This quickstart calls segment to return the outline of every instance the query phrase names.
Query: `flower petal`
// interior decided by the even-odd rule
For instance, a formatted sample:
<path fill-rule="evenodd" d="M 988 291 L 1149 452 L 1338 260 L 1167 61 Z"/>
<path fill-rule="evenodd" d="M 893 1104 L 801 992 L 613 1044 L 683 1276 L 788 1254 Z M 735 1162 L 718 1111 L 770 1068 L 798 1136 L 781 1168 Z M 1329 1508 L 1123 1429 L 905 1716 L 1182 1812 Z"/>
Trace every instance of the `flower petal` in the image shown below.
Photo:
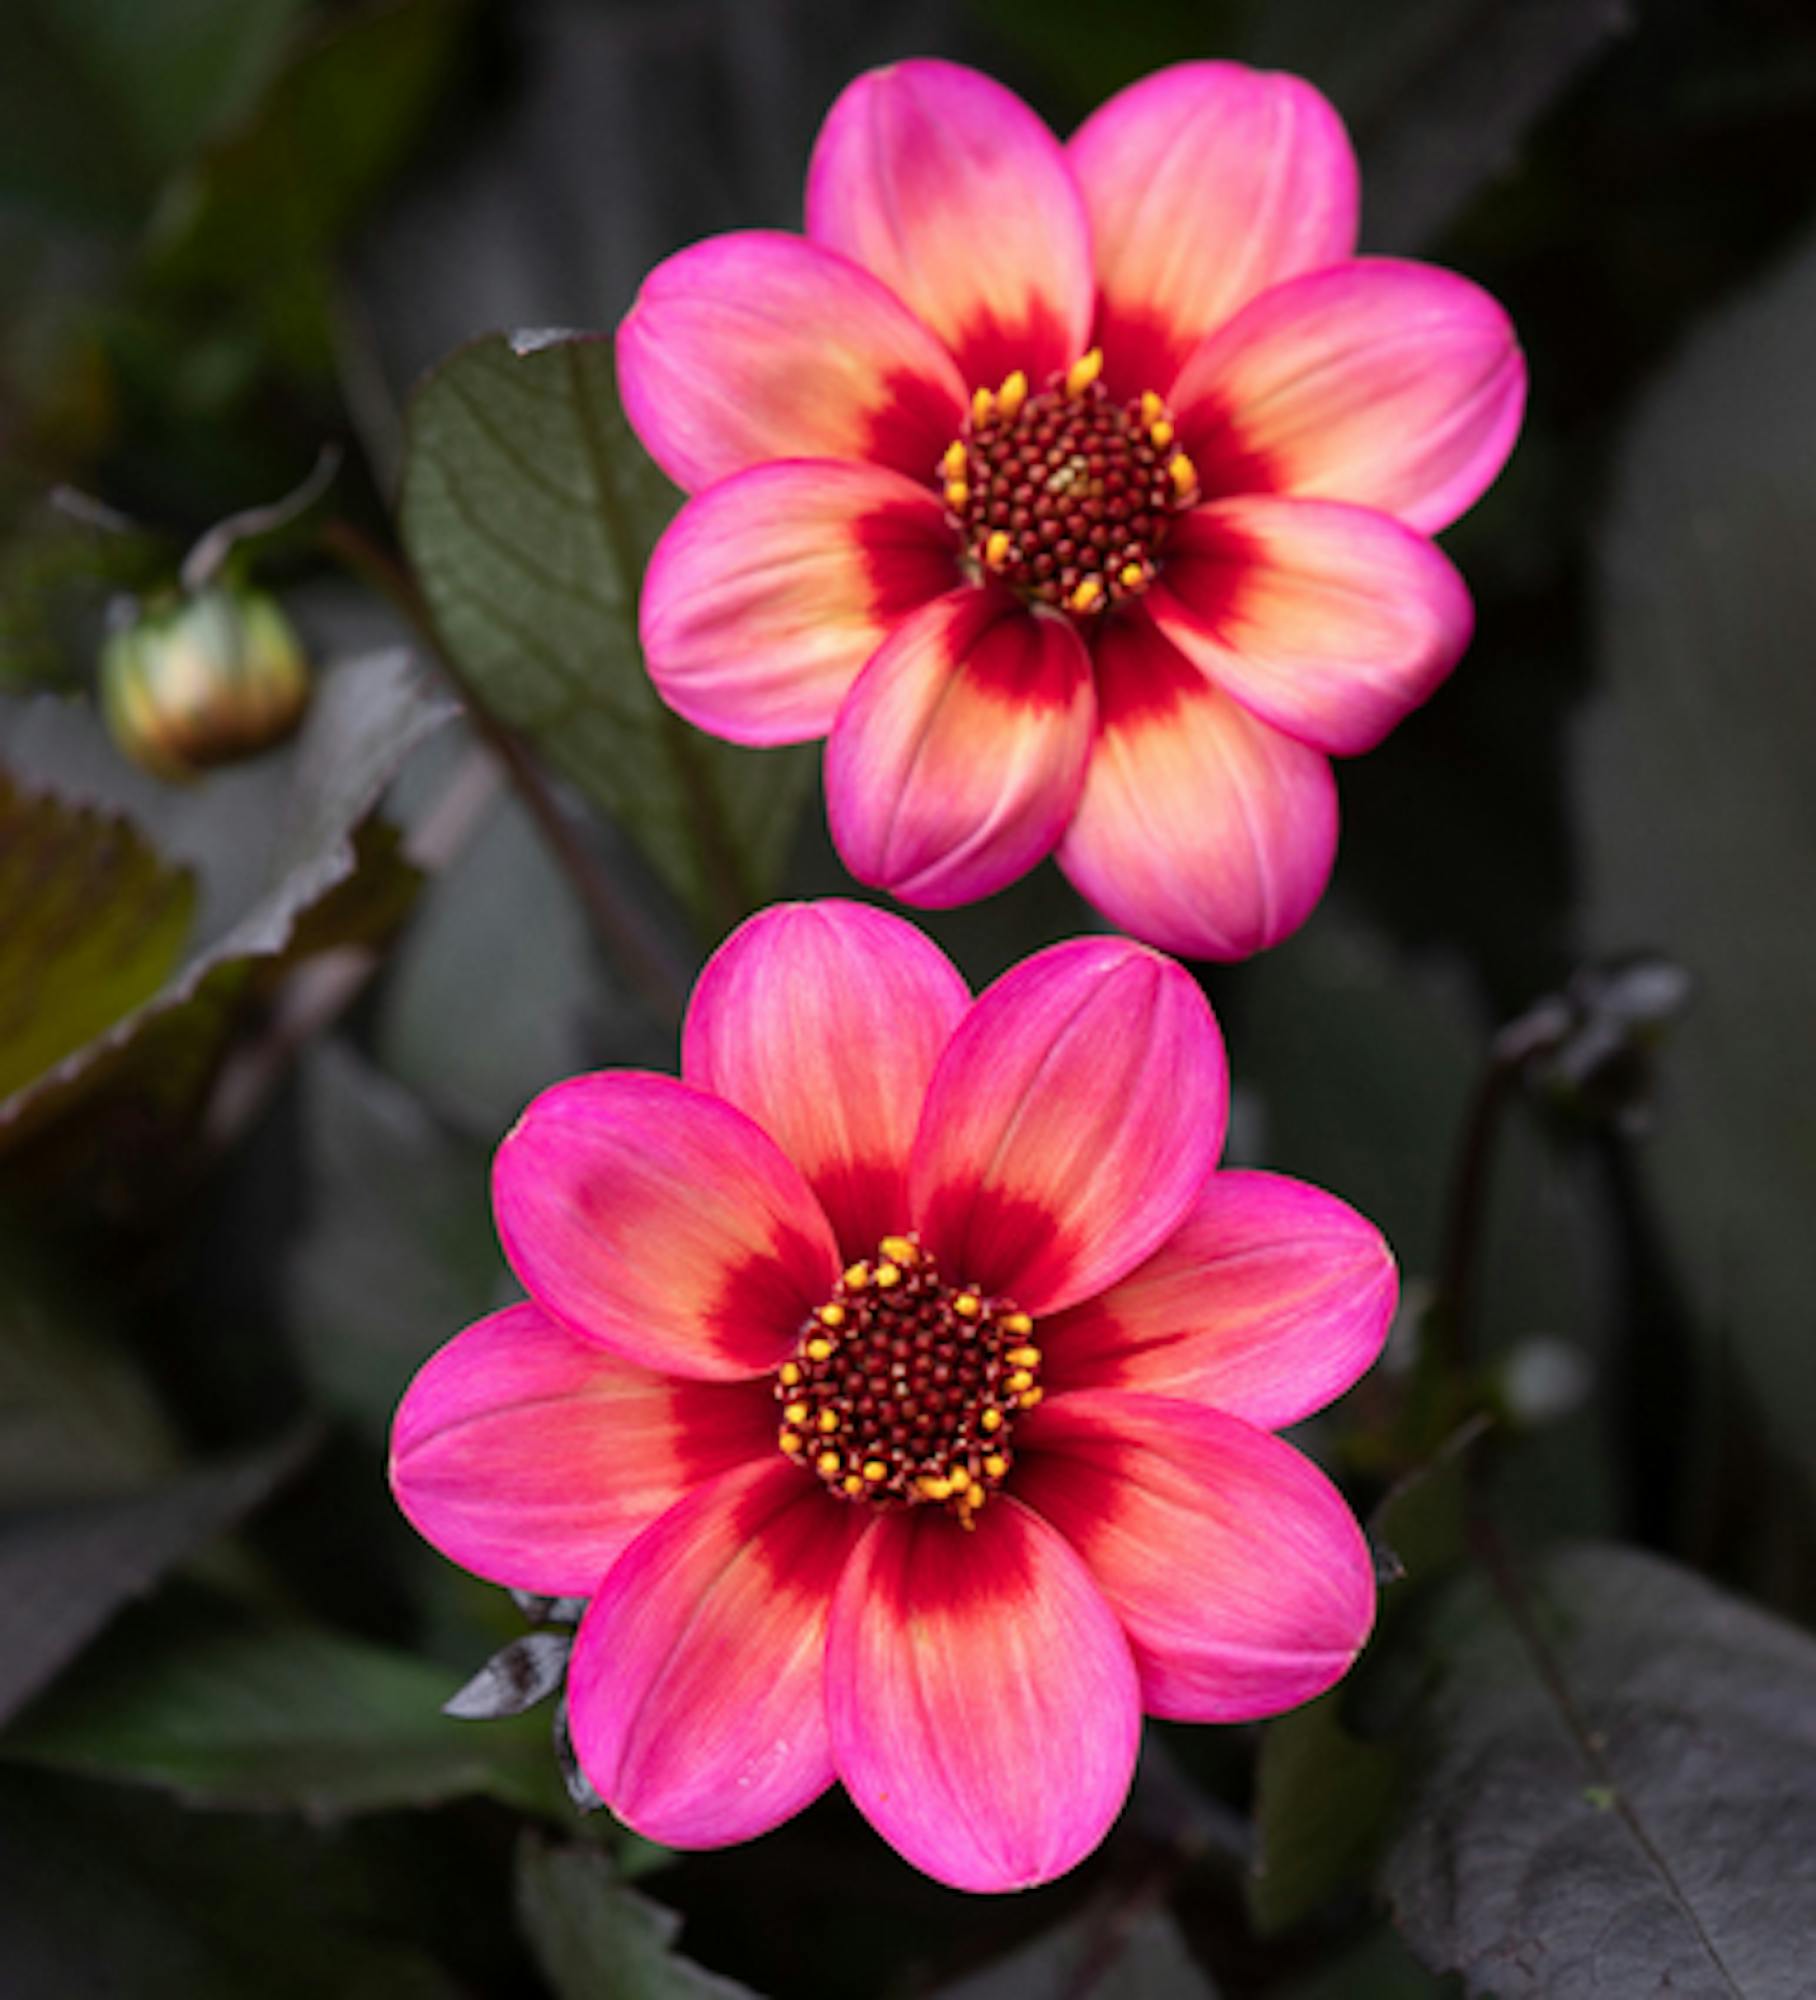
<path fill-rule="evenodd" d="M 1003 1891 L 1052 1880 L 1098 1845 L 1126 1798 L 1140 1736 L 1136 1681 L 1123 1635 L 1073 1551 L 1037 1517 L 1006 1497 L 984 1508 L 968 1534 L 942 1509 L 920 1507 L 883 1517 L 847 1567 L 835 1602 L 827 1656 L 827 1705 L 835 1764 L 857 1806 L 891 1845 L 935 1879 L 966 1890 Z"/>
<path fill-rule="evenodd" d="M 1525 397 L 1525 365 L 1505 312 L 1481 287 L 1442 269 L 1396 260 L 1369 258 L 1300 277 L 1261 295 L 1191 354 L 1174 386 L 1171 401 L 1180 436 L 1207 493 L 1272 492 L 1345 501 L 1380 509 L 1427 534 L 1442 529 L 1472 505 L 1500 471 L 1519 428 Z"/>
<path fill-rule="evenodd" d="M 857 879 L 922 907 L 949 907 L 999 890 L 1049 853 L 1066 824 L 1082 782 L 1091 740 L 1092 696 L 1089 656 L 1069 620 L 1032 612 L 1006 587 L 956 590 L 902 623 L 864 670 L 834 725 L 825 764 L 829 825 L 840 856 Z"/>
<path fill-rule="evenodd" d="M 1165 948 L 1195 957 L 1234 961 L 1266 948 L 1297 929 L 1322 895 L 1334 859 L 1337 835 L 1337 790 L 1325 757 L 1259 721 L 1212 684 L 1159 634 L 1145 610 L 1138 607 L 1108 624 L 1097 646 L 1098 734 L 1081 798 L 1056 859 L 1080 892 L 1122 928 Z"/>
<path fill-rule="evenodd" d="M 1225 1170 L 1208 1178 L 1185 1222 L 1149 1260 L 1113 1288 L 1042 1324 L 1043 1377 L 1054 1397 L 1079 1388 L 1127 1389 L 1204 1403 L 1269 1431 L 1294 1424 L 1339 1396 L 1374 1362 L 1398 1304 L 1397 1269 L 1391 1252 L 1375 1227 L 1338 1198 L 1305 1183 L 1263 1172 Z"/>
<path fill-rule="evenodd" d="M 1071 1540 L 1125 1627 L 1140 1672 L 1143 1707 L 1151 1714 L 1186 1721 L 1239 1721 L 1277 1713 L 1322 1693 L 1345 1674 L 1368 1636 L 1374 1613 L 1373 1565 L 1365 1538 L 1341 1495 L 1318 1468 L 1285 1442 L 1219 1412 L 1165 1398 L 1100 1391 L 1055 1398 L 1017 1427 L 1016 1492 Z"/>
<path fill-rule="evenodd" d="M 579 1077 L 549 1088 L 534 1100 L 498 1150 L 492 1175 L 495 1214 L 506 1257 L 536 1301 L 570 1327 L 633 1361 L 684 1377 L 738 1377 L 773 1366 L 788 1352 L 804 1314 L 827 1295 L 839 1269 L 831 1227 L 797 1170 L 745 1114 L 670 1077 L 619 1071 Z"/>
<path fill-rule="evenodd" d="M 641 599 L 640 629 L 650 673 L 668 706 L 711 734 L 737 742 L 766 745 L 822 738 L 861 669 L 900 619 L 953 587 L 958 575 L 954 540 L 931 489 L 881 467 L 837 460 L 782 460 L 753 467 L 709 488 L 684 507 L 651 556 Z"/>
<path fill-rule="evenodd" d="M 424 1538 L 457 1564 L 495 1583 L 554 1595 L 591 1595 L 629 1542 L 695 1486 L 753 1458 L 774 1454 L 775 1426 L 772 1401 L 751 1386 L 681 1381 L 628 1364 L 524 1303 L 506 1308 L 466 1329 L 424 1364 L 402 1401 L 393 1427 L 390 1478 L 399 1506 Z"/>
<path fill-rule="evenodd" d="M 1167 546 L 1165 569 L 1146 600 L 1156 624 L 1189 660 L 1261 719 L 1321 752 L 1346 755 L 1368 750 L 1441 684 L 1468 645 L 1474 620 L 1469 594 L 1454 566 L 1435 545 L 1383 513 L 1338 503 L 1251 496 L 1201 505 L 1180 521 Z"/>
<path fill-rule="evenodd" d="M 951 1279 L 1011 1295 L 1025 1312 L 1048 1313 L 1102 1289 L 1134 1268 L 1177 1228 L 1219 1155 L 1226 1125 L 1228 1080 L 1221 1034 L 1199 987 L 1180 966 L 1121 938 L 1088 938 L 1057 945 L 1020 963 L 985 991 L 952 1038 L 930 1085 L 910 1166 L 911 1212 Z"/>
<path fill-rule="evenodd" d="M 890 286 L 952 349 L 969 384 L 994 386 L 1013 370 L 1024 369 L 1035 383 L 1080 355 L 1087 344 L 1092 310 L 1091 251 L 1085 210 L 1061 145 L 1042 120 L 1010 90 L 975 69 L 919 58 L 869 72 L 850 84 L 832 107 L 816 143 L 806 187 L 807 234 L 849 256 Z"/>
<path fill-rule="evenodd" d="M 654 268 L 617 333 L 617 358 L 625 412 L 640 439 L 667 475 L 689 492 L 767 459 L 802 457 L 870 460 L 927 481 L 962 420 L 966 386 L 948 352 L 878 280 L 827 248 L 781 232 L 749 231 L 715 237 L 680 251 Z"/>
<path fill-rule="evenodd" d="M 906 1164 L 923 1097 L 940 1054 L 971 1000 L 964 980 L 938 947 L 901 918 L 855 903 L 829 900 L 768 908 L 742 925 L 710 959 L 694 988 L 683 1035 L 683 1074 L 689 1082 L 739 1107 L 758 1122 L 802 1171 L 831 1219 L 844 1256 L 856 1260 L 907 1221 Z"/>
<path fill-rule="evenodd" d="M 1112 97 L 1073 135 L 1067 150 L 1090 214 L 1100 293 L 1097 338 L 1105 349 L 1107 378 L 1118 395 L 1167 390 L 1196 342 L 1268 286 L 1353 255 L 1360 191 L 1354 154 L 1340 116 L 1319 92 L 1299 78 L 1206 60 L 1160 70 Z"/>
<path fill-rule="evenodd" d="M 798 1469 L 778 1457 L 727 1475 L 669 1511 L 627 1550 L 594 1598 L 582 1622 L 568 1674 L 569 1722 L 581 1767 L 616 1816 L 649 1839 L 684 1848 L 710 1848 L 748 1839 L 779 1824 L 809 1804 L 833 1779 L 823 1694 L 826 1632 L 834 1591 L 871 1510 L 839 1505 Z"/>

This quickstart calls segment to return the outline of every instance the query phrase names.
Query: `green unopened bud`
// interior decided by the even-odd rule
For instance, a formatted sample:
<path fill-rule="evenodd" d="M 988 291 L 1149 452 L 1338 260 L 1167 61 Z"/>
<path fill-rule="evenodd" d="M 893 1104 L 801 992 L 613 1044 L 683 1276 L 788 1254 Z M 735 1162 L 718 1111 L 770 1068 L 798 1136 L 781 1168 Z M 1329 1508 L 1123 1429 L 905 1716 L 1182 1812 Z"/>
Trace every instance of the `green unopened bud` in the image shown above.
<path fill-rule="evenodd" d="M 248 758 L 281 740 L 295 728 L 306 706 L 310 687 L 307 661 L 295 631 L 272 596 L 241 586 L 211 585 L 189 596 L 145 608 L 106 644 L 101 671 L 102 701 L 110 729 L 125 754 L 161 778 L 184 781 L 210 768 Z"/>

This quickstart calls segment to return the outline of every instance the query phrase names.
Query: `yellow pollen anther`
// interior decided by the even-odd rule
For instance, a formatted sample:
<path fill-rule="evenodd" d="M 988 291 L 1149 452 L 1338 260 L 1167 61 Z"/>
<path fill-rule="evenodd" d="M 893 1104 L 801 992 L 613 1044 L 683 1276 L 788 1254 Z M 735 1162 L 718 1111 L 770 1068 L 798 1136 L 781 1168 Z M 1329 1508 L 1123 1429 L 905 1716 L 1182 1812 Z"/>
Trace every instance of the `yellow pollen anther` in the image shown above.
<path fill-rule="evenodd" d="M 842 1276 L 842 1282 L 848 1290 L 860 1291 L 868 1287 L 871 1281 L 871 1270 L 867 1262 L 860 1262 L 846 1268 Z"/>
<path fill-rule="evenodd" d="M 1144 590 L 1149 580 L 1148 572 L 1142 564 L 1130 561 L 1118 574 L 1118 582 L 1125 591 L 1132 593 L 1138 593 Z"/>
<path fill-rule="evenodd" d="M 1176 491 L 1182 498 L 1196 490 L 1198 482 L 1196 470 L 1190 458 L 1182 451 L 1175 454 L 1168 464 L 1167 469 Z"/>
<path fill-rule="evenodd" d="M 818 1418 L 819 1430 L 829 1434 L 838 1430 L 840 1426 L 840 1419 L 838 1413 L 829 1407 L 821 1411 Z"/>
<path fill-rule="evenodd" d="M 841 1483 L 842 1489 L 847 1495 L 855 1497 L 863 1491 L 864 1481 L 861 1476 L 853 1474 L 845 1477 Z"/>
<path fill-rule="evenodd" d="M 955 512 L 962 512 L 969 501 L 970 493 L 968 485 L 962 480 L 952 480 L 946 485 L 944 495 L 947 505 Z"/>
<path fill-rule="evenodd" d="M 1029 1335 L 1033 1329 L 1033 1322 L 1030 1316 L 1024 1313 L 1017 1312 L 1006 1315 L 1000 1323 L 1005 1334 L 1018 1339 Z"/>
<path fill-rule="evenodd" d="M 1076 613 L 1088 613 L 1098 605 L 1104 596 L 1104 589 L 1100 579 L 1095 576 L 1089 576 L 1079 583 L 1068 600 L 1069 608 Z"/>
<path fill-rule="evenodd" d="M 1039 1366 L 1041 1359 L 1040 1349 L 1031 1345 L 1024 1345 L 1008 1352 L 1005 1358 L 1016 1369 L 1031 1369 Z"/>
<path fill-rule="evenodd" d="M 831 1329 L 837 1329 L 844 1324 L 846 1317 L 845 1309 L 837 1303 L 828 1303 L 818 1309 L 817 1316 L 823 1325 Z"/>
<path fill-rule="evenodd" d="M 1006 378 L 997 393 L 997 403 L 1003 417 L 1007 420 L 1014 420 L 1026 399 L 1029 388 L 1028 378 L 1022 370 L 1015 370 Z"/>
<path fill-rule="evenodd" d="M 982 1464 L 983 1471 L 990 1479 L 999 1480 L 1005 1475 L 1008 1469 L 1008 1461 L 1003 1455 L 993 1453 L 985 1457 Z"/>
<path fill-rule="evenodd" d="M 1148 428 L 1149 439 L 1156 449 L 1165 450 L 1173 441 L 1176 433 L 1172 424 L 1168 421 L 1161 419 L 1150 424 Z"/>
<path fill-rule="evenodd" d="M 970 1474 L 964 1466 L 955 1466 L 947 1476 L 952 1491 L 959 1494 L 965 1493 L 971 1485 Z"/>
<path fill-rule="evenodd" d="M 816 1461 L 816 1468 L 822 1477 L 830 1478 L 838 1473 L 843 1463 L 842 1459 L 836 1451 L 825 1451 L 820 1454 Z"/>
<path fill-rule="evenodd" d="M 817 1362 L 829 1359 L 833 1352 L 833 1344 L 824 1338 L 816 1337 L 806 1343 L 804 1351 L 809 1359 Z"/>
<path fill-rule="evenodd" d="M 875 1282 L 879 1289 L 892 1289 L 899 1283 L 902 1275 L 898 1266 L 894 1262 L 886 1261 L 878 1264 L 875 1273 Z"/>
<path fill-rule="evenodd" d="M 995 1432 L 1001 1428 L 1005 1420 L 1002 1411 L 992 1407 L 984 1410 L 979 1419 L 981 1427 L 987 1432 Z"/>
<path fill-rule="evenodd" d="M 917 1260 L 917 1247 L 911 1239 L 900 1236 L 886 1236 L 881 1241 L 879 1247 L 884 1256 L 895 1264 L 912 1266 Z"/>
<path fill-rule="evenodd" d="M 869 1460 L 862 1467 L 862 1476 L 865 1481 L 872 1484 L 880 1483 L 887 1477 L 888 1467 L 883 1461 Z"/>
<path fill-rule="evenodd" d="M 783 1388 L 794 1388 L 804 1379 L 799 1365 L 791 1361 L 783 1365 L 778 1374 L 778 1378 Z"/>
<path fill-rule="evenodd" d="M 1144 426 L 1152 425 L 1164 415 L 1165 407 L 1164 401 L 1158 393 L 1152 390 L 1143 391 L 1139 404 L 1141 420 Z"/>
<path fill-rule="evenodd" d="M 781 1449 L 792 1456 L 798 1456 L 803 1446 L 803 1441 L 799 1433 L 785 1428 L 780 1432 L 778 1441 Z"/>
<path fill-rule="evenodd" d="M 1021 1408 L 1025 1410 L 1035 1408 L 1044 1398 L 1044 1389 L 1037 1386 L 1030 1389 L 1019 1398 Z"/>
<path fill-rule="evenodd" d="M 1008 559 L 1012 545 L 1011 537 L 1006 530 L 996 529 L 987 537 L 984 549 L 984 563 L 992 569 L 1001 569 Z"/>
<path fill-rule="evenodd" d="M 1098 378 L 1103 368 L 1103 354 L 1101 348 L 1093 348 L 1071 365 L 1065 379 L 1065 390 L 1068 397 L 1075 398 L 1082 396 Z"/>
<path fill-rule="evenodd" d="M 973 393 L 971 408 L 971 419 L 974 426 L 980 427 L 989 422 L 995 414 L 995 400 L 990 389 L 979 387 Z"/>
<path fill-rule="evenodd" d="M 949 444 L 941 461 L 941 470 L 948 481 L 959 480 L 967 470 L 968 458 L 966 448 L 962 441 L 955 439 Z"/>
<path fill-rule="evenodd" d="M 1006 1378 L 1005 1387 L 1009 1393 L 1019 1396 L 1033 1388 L 1034 1384 L 1034 1375 L 1026 1367 L 1018 1367 Z"/>
<path fill-rule="evenodd" d="M 941 1501 L 949 1498 L 953 1490 L 952 1482 L 948 1478 L 937 1476 L 924 1476 L 917 1482 L 919 1491 L 930 1500 Z"/>
<path fill-rule="evenodd" d="M 966 1292 L 955 1295 L 952 1301 L 952 1308 L 955 1314 L 961 1318 L 969 1320 L 978 1318 L 982 1309 L 982 1303 L 976 1294 Z"/>
<path fill-rule="evenodd" d="M 793 1426 L 807 1423 L 811 1410 L 806 1402 L 794 1401 L 785 1406 L 783 1414 L 787 1422 Z"/>

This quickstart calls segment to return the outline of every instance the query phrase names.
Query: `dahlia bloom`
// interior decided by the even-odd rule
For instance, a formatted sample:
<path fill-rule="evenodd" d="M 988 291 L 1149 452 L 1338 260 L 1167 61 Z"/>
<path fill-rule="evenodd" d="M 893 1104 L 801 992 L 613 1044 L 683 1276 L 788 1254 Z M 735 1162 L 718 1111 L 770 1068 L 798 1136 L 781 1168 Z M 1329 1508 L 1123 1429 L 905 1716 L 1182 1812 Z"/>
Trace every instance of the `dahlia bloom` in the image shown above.
<path fill-rule="evenodd" d="M 1134 1771 L 1141 1714 L 1227 1722 L 1303 1702 L 1342 1676 L 1371 1628 L 1374 1588 L 1365 1538 L 1325 1475 L 1273 1433 L 1340 1394 L 1376 1355 L 1397 1293 L 1393 1262 L 1376 1231 L 1331 1195 L 1263 1172 L 1217 1172 L 1228 1086 L 1220 1033 L 1194 982 L 1176 965 L 1125 939 L 1075 940 L 1025 960 L 974 1001 L 947 959 L 905 922 L 873 909 L 831 902 L 766 910 L 733 935 L 703 970 L 684 1028 L 682 1080 L 630 1071 L 581 1076 L 538 1096 L 498 1150 L 493 1195 L 502 1244 L 530 1298 L 470 1326 L 426 1364 L 398 1411 L 390 1470 L 399 1505 L 429 1542 L 479 1576 L 529 1591 L 590 1597 L 569 1663 L 569 1724 L 581 1767 L 618 1817 L 653 1840 L 698 1849 L 754 1837 L 807 1806 L 837 1778 L 883 1837 L 930 1876 L 967 1889 L 1006 1890 L 1053 1878 L 1094 1848 L 1119 1810 Z"/>
<path fill-rule="evenodd" d="M 1354 257 L 1359 193 L 1353 153 L 1335 110 L 1302 80 L 1212 61 L 1169 68 L 1114 96 L 1063 146 L 1022 100 L 981 73 L 926 59 L 863 75 L 833 105 L 811 160 L 804 237 L 751 230 L 696 243 L 654 269 L 617 336 L 628 418 L 658 464 L 691 496 L 654 555 L 642 595 L 642 643 L 662 697 L 708 733 L 755 745 L 823 738 L 830 830 L 853 875 L 914 905 L 948 906 L 996 891 L 1052 852 L 1076 887 L 1120 927 L 1168 950 L 1240 958 L 1293 931 L 1320 897 L 1334 858 L 1338 808 L 1329 757 L 1366 751 L 1437 687 L 1468 643 L 1472 606 L 1457 572 L 1429 539 L 1479 497 L 1509 453 L 1524 402 L 1524 367 L 1505 313 L 1473 283 L 1420 263 Z"/>

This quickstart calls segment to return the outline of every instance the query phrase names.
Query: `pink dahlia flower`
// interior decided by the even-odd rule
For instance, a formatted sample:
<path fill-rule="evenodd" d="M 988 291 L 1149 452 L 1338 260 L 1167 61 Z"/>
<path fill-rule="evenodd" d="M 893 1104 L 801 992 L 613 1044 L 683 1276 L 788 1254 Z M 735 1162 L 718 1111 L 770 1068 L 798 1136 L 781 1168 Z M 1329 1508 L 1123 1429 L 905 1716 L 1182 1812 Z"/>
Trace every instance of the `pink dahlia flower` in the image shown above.
<path fill-rule="evenodd" d="M 1465 649 L 1473 618 L 1466 587 L 1429 538 L 1478 498 L 1510 451 L 1524 400 L 1524 367 L 1505 313 L 1468 280 L 1415 262 L 1355 258 L 1358 194 L 1354 157 L 1336 112 L 1302 80 L 1209 61 L 1161 71 L 1109 100 L 1064 146 L 1020 99 L 980 73 L 939 61 L 912 61 L 858 78 L 832 108 L 811 160 L 804 236 L 742 231 L 688 247 L 653 271 L 617 336 L 625 408 L 650 453 L 692 497 L 656 551 L 643 592 L 642 635 L 652 676 L 668 704 L 711 734 L 758 745 L 825 737 L 830 830 L 852 873 L 914 905 L 948 906 L 998 890 L 1048 854 L 1118 926 L 1172 950 L 1222 959 L 1248 955 L 1294 930 L 1320 897 L 1334 857 L 1338 811 L 1329 757 L 1365 751 L 1432 692 Z"/>
<path fill-rule="evenodd" d="M 1308 1699 L 1344 1674 L 1371 1627 L 1370 1551 L 1341 1496 L 1310 1462 L 1272 1434 L 1340 1394 L 1376 1355 L 1397 1293 L 1393 1262 L 1375 1229 L 1326 1193 L 1264 1172 L 1216 1172 L 1228 1097 L 1222 1040 L 1198 988 L 1177 965 L 1120 938 L 1068 942 L 1023 962 L 974 1001 L 946 957 L 899 918 L 835 901 L 768 910 L 739 929 L 704 969 L 684 1028 L 683 1080 L 626 1071 L 578 1077 L 539 1096 L 498 1150 L 493 1196 L 504 1249 L 531 1297 L 468 1328 L 425 1365 L 396 1418 L 391 1475 L 400 1506 L 429 1541 L 479 1576 L 531 1591 L 590 1597 L 569 1665 L 569 1723 L 581 1766 L 618 1817 L 652 1839 L 690 1849 L 728 1844 L 774 1828 L 839 1779 L 877 1831 L 926 1873 L 962 1888 L 1003 1891 L 1058 1876 L 1100 1841 L 1131 1783 L 1141 1713 L 1218 1722 L 1265 1715 Z"/>

